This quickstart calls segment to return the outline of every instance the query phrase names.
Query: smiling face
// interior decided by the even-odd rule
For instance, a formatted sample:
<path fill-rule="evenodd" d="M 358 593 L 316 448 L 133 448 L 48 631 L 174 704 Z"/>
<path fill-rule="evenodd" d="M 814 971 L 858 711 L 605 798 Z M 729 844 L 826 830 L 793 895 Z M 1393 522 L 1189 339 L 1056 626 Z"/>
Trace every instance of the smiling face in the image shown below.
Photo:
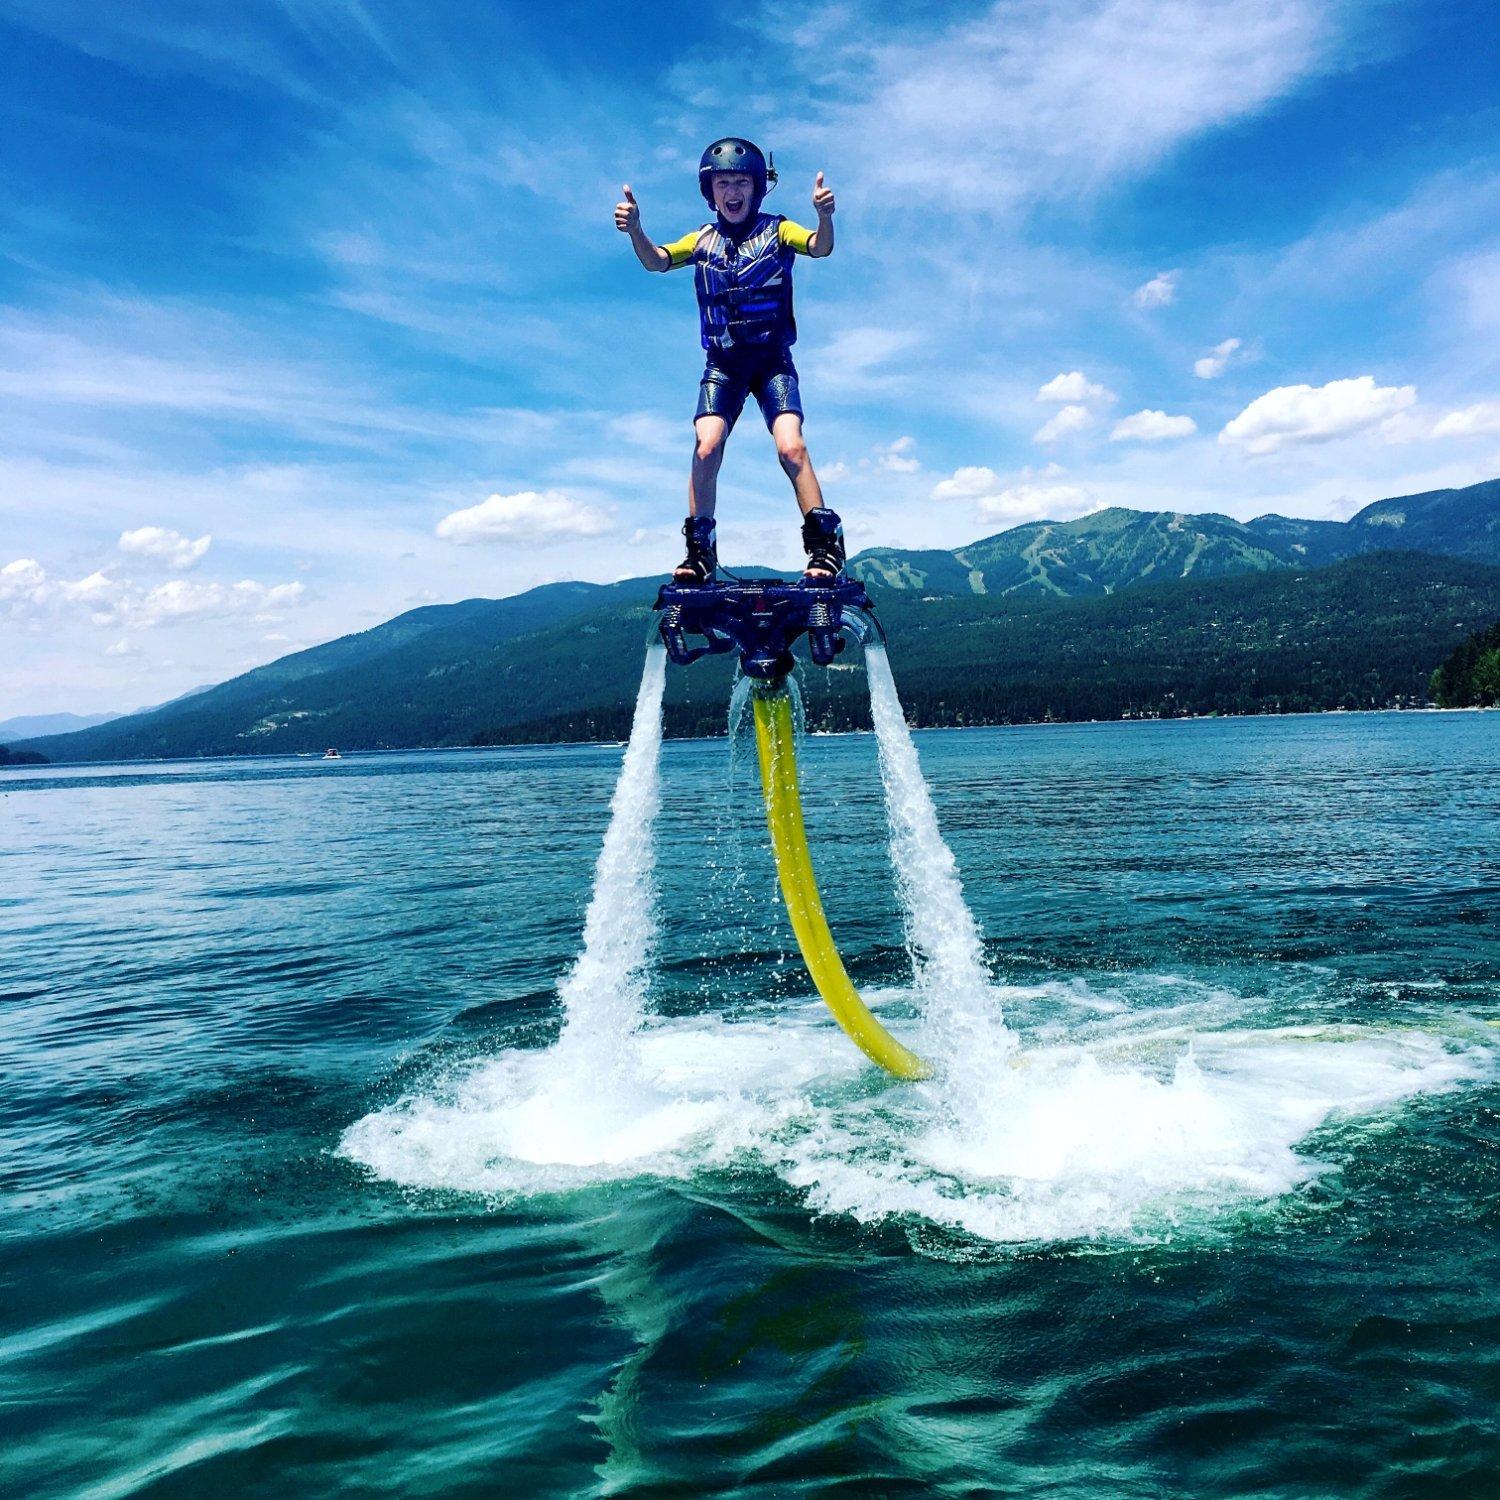
<path fill-rule="evenodd" d="M 742 224 L 749 216 L 754 196 L 755 181 L 749 174 L 724 172 L 712 174 L 711 183 L 715 207 L 720 216 L 730 225 Z"/>

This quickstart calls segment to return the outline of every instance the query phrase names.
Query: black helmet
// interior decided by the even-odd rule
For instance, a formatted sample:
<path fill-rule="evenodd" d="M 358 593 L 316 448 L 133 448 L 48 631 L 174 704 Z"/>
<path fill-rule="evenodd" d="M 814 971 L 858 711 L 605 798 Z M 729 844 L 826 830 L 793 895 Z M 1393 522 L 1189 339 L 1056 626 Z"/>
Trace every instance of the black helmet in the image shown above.
<path fill-rule="evenodd" d="M 714 206 L 711 178 L 715 172 L 743 173 L 751 176 L 756 188 L 752 211 L 758 211 L 761 201 L 778 180 L 773 157 L 769 162 L 756 145 L 744 138 L 730 137 L 717 140 L 704 151 L 700 160 L 699 177 L 700 191 L 710 206 Z"/>

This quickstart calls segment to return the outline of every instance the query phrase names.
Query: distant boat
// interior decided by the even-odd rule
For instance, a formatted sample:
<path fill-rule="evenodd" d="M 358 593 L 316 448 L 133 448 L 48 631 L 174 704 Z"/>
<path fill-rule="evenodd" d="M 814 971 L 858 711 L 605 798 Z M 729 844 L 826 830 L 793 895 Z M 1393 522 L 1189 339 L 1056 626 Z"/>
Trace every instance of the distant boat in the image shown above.
<path fill-rule="evenodd" d="M 342 758 L 339 751 L 335 747 L 330 747 L 325 750 L 323 757 L 325 760 L 330 759 L 337 759 Z"/>

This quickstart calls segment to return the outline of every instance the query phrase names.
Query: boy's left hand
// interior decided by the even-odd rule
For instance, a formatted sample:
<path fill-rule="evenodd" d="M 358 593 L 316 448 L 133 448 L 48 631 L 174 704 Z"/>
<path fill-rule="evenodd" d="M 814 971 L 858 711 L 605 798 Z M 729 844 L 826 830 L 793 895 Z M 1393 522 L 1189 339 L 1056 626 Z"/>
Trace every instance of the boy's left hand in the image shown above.
<path fill-rule="evenodd" d="M 835 196 L 832 190 L 824 185 L 824 173 L 820 171 L 816 176 L 812 201 L 818 216 L 825 219 L 831 217 L 835 211 Z"/>

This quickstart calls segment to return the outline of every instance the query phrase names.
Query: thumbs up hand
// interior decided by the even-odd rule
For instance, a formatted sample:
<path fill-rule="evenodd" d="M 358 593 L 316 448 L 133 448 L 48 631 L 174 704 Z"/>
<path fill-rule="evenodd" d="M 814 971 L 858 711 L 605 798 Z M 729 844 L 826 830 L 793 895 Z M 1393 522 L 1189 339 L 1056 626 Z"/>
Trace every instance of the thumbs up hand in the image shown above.
<path fill-rule="evenodd" d="M 833 191 L 825 186 L 824 173 L 820 171 L 816 177 L 812 199 L 813 205 L 820 219 L 827 219 L 833 215 L 836 205 Z"/>
<path fill-rule="evenodd" d="M 628 183 L 622 187 L 623 199 L 615 205 L 614 216 L 617 229 L 625 233 L 633 233 L 639 230 L 640 218 L 639 207 Z"/>

